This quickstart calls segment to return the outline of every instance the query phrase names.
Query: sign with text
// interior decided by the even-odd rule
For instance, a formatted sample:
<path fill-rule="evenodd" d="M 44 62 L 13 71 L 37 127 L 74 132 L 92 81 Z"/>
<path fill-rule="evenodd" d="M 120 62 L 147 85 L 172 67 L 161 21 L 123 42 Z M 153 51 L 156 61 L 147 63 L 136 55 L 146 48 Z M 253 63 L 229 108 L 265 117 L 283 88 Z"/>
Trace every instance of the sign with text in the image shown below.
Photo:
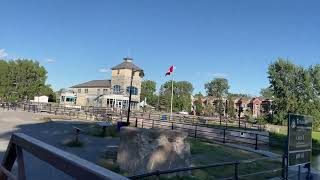
<path fill-rule="evenodd" d="M 308 163 L 310 163 L 311 159 L 312 147 L 312 117 L 308 116 L 299 115 L 293 114 L 289 114 L 288 127 L 288 165 L 291 166 L 300 165 Z"/>

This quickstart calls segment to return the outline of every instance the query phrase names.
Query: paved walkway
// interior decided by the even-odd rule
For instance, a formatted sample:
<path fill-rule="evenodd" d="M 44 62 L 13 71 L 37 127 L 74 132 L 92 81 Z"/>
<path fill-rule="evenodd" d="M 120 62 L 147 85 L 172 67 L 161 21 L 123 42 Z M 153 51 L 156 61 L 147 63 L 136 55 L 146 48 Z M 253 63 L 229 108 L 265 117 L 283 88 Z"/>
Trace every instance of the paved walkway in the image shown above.
<path fill-rule="evenodd" d="M 111 145 L 116 145 L 119 143 L 119 139 L 102 138 L 87 136 L 80 136 L 80 139 L 85 142 L 85 146 L 81 148 L 72 148 L 61 145 L 63 140 L 69 137 L 73 137 L 73 131 L 72 127 L 73 123 L 80 123 L 74 121 L 70 122 L 66 121 L 62 121 L 48 122 L 39 120 L 40 115 L 33 114 L 33 113 L 14 111 L 8 111 L 0 110 L 0 161 L 2 161 L 3 156 L 8 144 L 11 134 L 17 132 L 21 132 L 61 149 L 71 153 L 94 163 L 102 156 L 104 147 Z M 28 179 L 39 180 L 47 179 L 45 180 L 57 179 L 61 180 L 68 179 L 73 179 L 58 170 L 39 160 L 33 156 L 25 152 L 25 158 L 26 174 Z"/>

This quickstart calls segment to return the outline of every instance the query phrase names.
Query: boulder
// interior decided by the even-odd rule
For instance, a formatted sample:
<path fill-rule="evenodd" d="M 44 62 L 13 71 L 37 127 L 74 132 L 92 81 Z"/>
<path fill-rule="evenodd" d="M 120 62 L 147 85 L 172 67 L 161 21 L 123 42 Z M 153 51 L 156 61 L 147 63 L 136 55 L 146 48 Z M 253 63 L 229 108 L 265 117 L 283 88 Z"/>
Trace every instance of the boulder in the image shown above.
<path fill-rule="evenodd" d="M 176 168 L 189 167 L 190 163 L 190 145 L 186 141 L 188 134 L 184 132 L 174 130 L 156 129 L 143 129 L 131 127 L 122 127 L 120 134 L 120 143 L 117 156 L 117 161 L 121 169 L 125 170 L 131 175 L 135 175 L 144 173 L 151 172 L 158 170 L 166 170 Z"/>

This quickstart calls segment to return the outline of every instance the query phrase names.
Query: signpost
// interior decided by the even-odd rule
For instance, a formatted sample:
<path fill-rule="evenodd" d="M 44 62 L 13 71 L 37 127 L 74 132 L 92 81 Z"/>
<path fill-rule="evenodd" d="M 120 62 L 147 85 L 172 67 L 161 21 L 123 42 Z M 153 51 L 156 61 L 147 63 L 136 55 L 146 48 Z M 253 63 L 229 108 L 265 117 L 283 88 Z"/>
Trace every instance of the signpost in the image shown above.
<path fill-rule="evenodd" d="M 288 143 L 287 156 L 288 160 L 287 164 L 289 167 L 292 166 L 299 166 L 304 165 L 308 165 L 310 166 L 312 151 L 312 124 L 313 118 L 309 116 L 298 115 L 294 114 L 289 114 L 288 125 Z M 300 173 L 299 175 L 299 180 L 300 178 Z"/>
<path fill-rule="evenodd" d="M 288 165 L 290 166 L 303 165 L 307 163 L 310 163 L 311 159 L 312 145 L 312 117 L 308 116 L 297 115 L 293 114 L 289 114 L 288 131 Z"/>

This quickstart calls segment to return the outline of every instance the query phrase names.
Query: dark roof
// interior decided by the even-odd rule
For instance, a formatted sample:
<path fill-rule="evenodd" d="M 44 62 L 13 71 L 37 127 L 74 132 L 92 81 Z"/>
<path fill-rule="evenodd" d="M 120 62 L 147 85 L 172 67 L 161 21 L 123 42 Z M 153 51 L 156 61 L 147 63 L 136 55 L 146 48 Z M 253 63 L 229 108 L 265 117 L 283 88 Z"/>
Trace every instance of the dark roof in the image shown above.
<path fill-rule="evenodd" d="M 111 86 L 111 80 L 94 80 L 90 81 L 80 84 L 70 87 L 72 88 L 90 88 L 99 87 L 110 88 Z"/>
<path fill-rule="evenodd" d="M 110 69 L 113 69 L 111 70 L 126 69 L 131 69 L 139 71 L 142 71 L 142 69 L 134 64 L 132 62 L 132 58 L 126 57 L 125 59 L 124 57 L 124 62 L 120 63 L 122 64 L 117 65 Z"/>

